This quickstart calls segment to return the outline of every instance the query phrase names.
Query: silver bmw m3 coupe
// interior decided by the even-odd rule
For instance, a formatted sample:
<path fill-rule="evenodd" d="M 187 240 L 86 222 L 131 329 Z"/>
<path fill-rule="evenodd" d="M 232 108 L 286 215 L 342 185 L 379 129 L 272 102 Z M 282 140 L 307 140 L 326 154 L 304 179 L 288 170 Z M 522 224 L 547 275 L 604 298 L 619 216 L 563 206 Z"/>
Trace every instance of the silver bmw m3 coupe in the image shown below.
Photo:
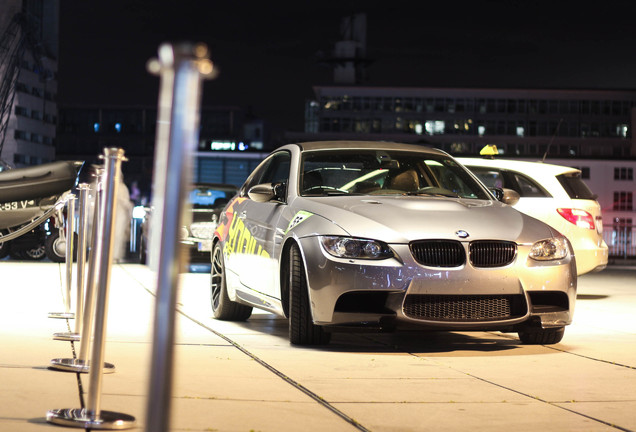
<path fill-rule="evenodd" d="M 487 189 L 474 175 L 445 152 L 415 145 L 381 142 L 332 141 L 290 144 L 273 151 L 253 172 L 222 213 L 213 240 L 211 275 L 211 304 L 215 318 L 223 320 L 247 320 L 255 307 L 289 318 L 289 339 L 292 344 L 327 344 L 332 332 L 345 330 L 417 328 L 454 331 L 489 330 L 518 333 L 522 343 L 550 344 L 559 342 L 572 319 L 575 304 L 577 275 L 575 258 L 568 240 L 549 226 L 503 203 L 515 199 L 515 191 Z"/>

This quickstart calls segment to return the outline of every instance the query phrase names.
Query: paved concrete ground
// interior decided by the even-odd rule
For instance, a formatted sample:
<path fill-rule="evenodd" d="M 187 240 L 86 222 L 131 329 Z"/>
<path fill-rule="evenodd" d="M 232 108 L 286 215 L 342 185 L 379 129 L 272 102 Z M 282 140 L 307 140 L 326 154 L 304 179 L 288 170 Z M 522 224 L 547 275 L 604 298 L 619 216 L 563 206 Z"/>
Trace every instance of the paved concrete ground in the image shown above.
<path fill-rule="evenodd" d="M 567 328 L 563 342 L 553 346 L 524 346 L 512 335 L 494 333 L 422 333 L 335 335 L 330 346 L 319 348 L 296 348 L 288 345 L 286 321 L 258 311 L 244 324 L 221 322 L 210 318 L 207 274 L 187 273 L 181 277 L 171 431 L 497 431 L 636 431 L 636 270 L 610 270 L 581 277 L 574 324 Z M 88 375 L 48 370 L 50 359 L 71 358 L 80 344 L 53 340 L 52 334 L 74 329 L 73 321 L 48 318 L 48 312 L 62 312 L 64 266 L 51 263 L 0 262 L 0 431 L 69 430 L 45 421 L 47 410 L 81 407 L 87 396 Z M 144 265 L 125 264 L 113 266 L 110 296 L 105 361 L 115 364 L 116 373 L 104 375 L 100 408 L 136 417 L 136 431 L 145 429 L 152 326 L 154 318 L 154 277 Z"/>

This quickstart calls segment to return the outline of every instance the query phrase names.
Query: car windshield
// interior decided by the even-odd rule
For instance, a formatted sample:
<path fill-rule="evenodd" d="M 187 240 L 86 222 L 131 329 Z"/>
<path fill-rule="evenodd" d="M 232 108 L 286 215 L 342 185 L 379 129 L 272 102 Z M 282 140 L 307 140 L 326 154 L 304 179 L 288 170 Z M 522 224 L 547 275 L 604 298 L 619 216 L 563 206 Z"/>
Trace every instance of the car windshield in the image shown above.
<path fill-rule="evenodd" d="M 300 190 L 301 196 L 318 196 L 352 194 L 441 196 L 480 199 L 491 199 L 490 194 L 463 168 L 448 156 L 414 152 L 383 150 L 319 150 L 305 153 L 302 160 Z"/>

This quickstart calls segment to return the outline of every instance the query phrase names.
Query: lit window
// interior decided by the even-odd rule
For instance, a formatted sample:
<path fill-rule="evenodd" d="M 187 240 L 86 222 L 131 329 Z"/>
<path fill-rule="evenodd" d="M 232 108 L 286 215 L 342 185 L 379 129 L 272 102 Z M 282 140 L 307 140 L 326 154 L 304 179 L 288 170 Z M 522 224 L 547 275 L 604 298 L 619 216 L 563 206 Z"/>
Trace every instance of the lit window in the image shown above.
<path fill-rule="evenodd" d="M 419 122 L 415 124 L 415 133 L 418 135 L 422 135 L 423 131 L 423 127 L 421 123 L 419 123 Z"/>
<path fill-rule="evenodd" d="M 485 126 L 481 125 L 479 125 L 478 128 L 478 135 L 480 136 L 484 136 L 486 131 L 486 130 Z"/>
<path fill-rule="evenodd" d="M 517 126 L 516 128 L 516 132 L 517 136 L 522 137 L 524 136 L 525 128 L 521 126 Z"/>
<path fill-rule="evenodd" d="M 444 134 L 445 130 L 445 122 L 440 120 L 435 121 L 429 120 L 431 121 L 426 121 L 425 126 L 426 133 L 429 135 L 440 134 Z"/>

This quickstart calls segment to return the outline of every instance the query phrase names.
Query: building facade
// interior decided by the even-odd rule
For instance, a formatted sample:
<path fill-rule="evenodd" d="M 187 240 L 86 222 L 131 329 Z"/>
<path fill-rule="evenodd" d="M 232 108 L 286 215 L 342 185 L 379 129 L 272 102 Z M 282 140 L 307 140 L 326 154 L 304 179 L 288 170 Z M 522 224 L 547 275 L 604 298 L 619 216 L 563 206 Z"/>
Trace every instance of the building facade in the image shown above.
<path fill-rule="evenodd" d="M 122 166 L 124 180 L 130 189 L 137 188 L 143 196 L 149 197 L 153 175 L 157 117 L 157 108 L 153 106 L 68 106 L 60 107 L 56 145 L 58 160 L 82 160 L 89 164 L 102 164 L 99 158 L 105 147 L 116 147 L 124 149 L 127 160 Z M 220 183 L 241 184 L 255 163 L 244 164 L 246 160 L 259 159 L 259 151 L 263 148 L 264 124 L 259 120 L 246 120 L 242 110 L 236 107 L 202 107 L 200 117 L 199 142 L 195 163 L 194 181 L 212 181 Z"/>
<path fill-rule="evenodd" d="M 9 17 L 5 16 L 0 53 L 2 60 L 0 102 L 2 113 L 2 132 L 0 136 L 0 158 L 11 166 L 18 167 L 41 164 L 55 160 L 55 145 L 57 114 L 56 98 L 57 94 L 58 18 L 58 1 L 44 1 L 25 0 L 16 2 L 9 2 Z"/>
<path fill-rule="evenodd" d="M 636 143 L 632 132 L 636 103 L 636 91 L 487 89 L 372 87 L 349 86 L 314 86 L 315 99 L 307 103 L 305 132 L 313 138 L 391 140 L 402 142 L 429 144 L 453 154 L 476 154 L 487 144 L 494 144 L 506 155 L 521 157 L 541 157 L 548 151 L 550 156 L 576 158 L 613 158 L 636 157 Z"/>

